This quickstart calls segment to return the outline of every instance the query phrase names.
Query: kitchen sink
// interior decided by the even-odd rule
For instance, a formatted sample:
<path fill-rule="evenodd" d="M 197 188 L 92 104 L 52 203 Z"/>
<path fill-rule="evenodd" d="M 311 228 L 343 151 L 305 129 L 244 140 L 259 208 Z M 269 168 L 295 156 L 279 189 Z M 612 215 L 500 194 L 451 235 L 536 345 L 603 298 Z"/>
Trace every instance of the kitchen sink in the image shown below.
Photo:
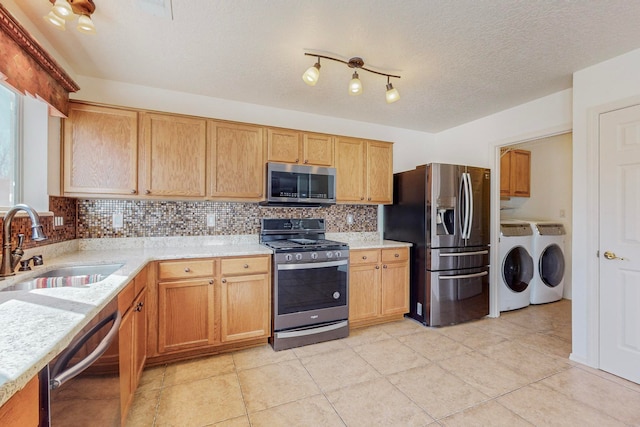
<path fill-rule="evenodd" d="M 101 264 L 81 265 L 57 268 L 40 273 L 29 280 L 15 284 L 6 288 L 1 291 L 11 291 L 28 290 L 41 288 L 72 287 L 79 287 L 102 281 L 125 264 L 120 263 L 118 264 Z"/>

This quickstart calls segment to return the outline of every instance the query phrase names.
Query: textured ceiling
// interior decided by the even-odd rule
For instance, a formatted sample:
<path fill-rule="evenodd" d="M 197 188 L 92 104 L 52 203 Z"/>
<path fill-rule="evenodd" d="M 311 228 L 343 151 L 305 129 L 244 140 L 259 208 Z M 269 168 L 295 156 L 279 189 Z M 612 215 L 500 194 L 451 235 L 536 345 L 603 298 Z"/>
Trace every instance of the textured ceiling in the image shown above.
<path fill-rule="evenodd" d="M 640 0 L 216 0 L 173 0 L 173 19 L 154 16 L 135 7 L 132 0 L 95 0 L 94 22 L 98 32 L 95 36 L 82 35 L 72 28 L 60 33 L 40 18 L 51 8 L 48 0 L 16 1 L 18 6 L 71 67 L 76 74 L 330 116 L 430 132 L 437 132 L 572 86 L 572 72 L 640 47 Z M 323 60 L 319 83 L 313 88 L 302 83 L 301 74 L 316 61 L 303 55 L 307 51 L 333 55 L 345 59 L 360 55 L 368 67 L 403 77 L 392 81 L 403 97 L 395 104 L 387 105 L 384 99 L 386 78 L 361 71 L 364 93 L 357 97 L 347 95 L 347 84 L 353 71 L 344 64 Z"/>

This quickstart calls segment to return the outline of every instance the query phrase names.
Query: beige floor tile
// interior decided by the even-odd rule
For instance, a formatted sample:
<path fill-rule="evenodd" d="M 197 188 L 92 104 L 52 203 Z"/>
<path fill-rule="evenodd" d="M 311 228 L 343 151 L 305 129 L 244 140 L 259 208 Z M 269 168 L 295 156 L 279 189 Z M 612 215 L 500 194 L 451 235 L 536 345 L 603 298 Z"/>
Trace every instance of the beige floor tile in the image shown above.
<path fill-rule="evenodd" d="M 330 353 L 325 353 L 310 357 L 301 359 L 302 363 L 315 381 L 323 391 L 327 391 L 378 378 L 380 374 L 352 349 L 345 349 Z"/>
<path fill-rule="evenodd" d="M 241 416 L 246 414 L 239 383 L 235 373 L 231 373 L 180 384 L 162 388 L 155 426 L 202 426 Z"/>
<path fill-rule="evenodd" d="M 498 398 L 498 402 L 533 424 L 543 426 L 574 426 L 578 427 L 595 426 L 600 427 L 605 426 L 610 427 L 623 426 L 624 424 L 605 414 L 584 404 L 571 399 L 565 395 L 539 383 L 535 383 Z"/>
<path fill-rule="evenodd" d="M 159 389 L 163 386 L 164 376 L 166 368 L 166 365 L 162 365 L 160 366 L 144 368 L 138 387 L 137 391 L 154 390 Z"/>
<path fill-rule="evenodd" d="M 576 364 L 575 367 L 598 376 L 605 379 L 609 380 L 624 387 L 640 392 L 640 384 L 629 381 L 625 379 L 601 370 L 592 368 L 582 364 Z"/>
<path fill-rule="evenodd" d="M 368 427 L 377 426 L 401 426 L 405 427 L 418 426 L 424 426 L 433 421 L 431 417 L 385 379 L 382 378 L 355 385 L 327 393 L 327 397 L 342 419 L 350 427 L 364 426 Z"/>
<path fill-rule="evenodd" d="M 562 372 L 545 379 L 541 383 L 572 399 L 583 403 L 620 421 L 630 425 L 640 425 L 640 392 L 625 388 L 611 381 L 577 368 L 572 369 Z"/>
<path fill-rule="evenodd" d="M 442 361 L 437 362 L 441 367 L 485 394 L 491 397 L 495 397 L 511 391 L 528 384 L 529 380 L 524 376 L 515 372 L 500 362 L 491 359 L 478 352 L 475 352 L 455 357 Z"/>
<path fill-rule="evenodd" d="M 164 377 L 164 387 L 171 386 L 182 383 L 225 374 L 233 373 L 235 369 L 232 354 L 224 354 L 211 356 L 180 362 L 169 364 L 166 369 Z"/>
<path fill-rule="evenodd" d="M 403 336 L 398 338 L 399 341 L 431 361 L 436 361 L 471 352 L 473 350 L 435 331 L 429 330 L 430 331 Z"/>
<path fill-rule="evenodd" d="M 240 417 L 234 418 L 217 423 L 213 424 L 214 427 L 249 427 L 251 426 L 249 420 L 247 416 L 244 416 Z"/>
<path fill-rule="evenodd" d="M 571 352 L 571 342 L 566 341 L 556 336 L 546 333 L 542 333 L 536 332 L 520 337 L 516 341 L 520 344 L 526 346 L 544 354 L 556 356 L 568 360 Z"/>
<path fill-rule="evenodd" d="M 268 344 L 240 351 L 233 353 L 233 358 L 237 370 L 249 369 L 270 364 L 277 363 L 284 361 L 296 359 L 296 356 L 293 350 L 288 350 L 274 351 L 272 347 Z"/>
<path fill-rule="evenodd" d="M 345 339 L 345 342 L 348 346 L 353 347 L 373 342 L 380 341 L 392 338 L 392 336 L 385 332 L 381 327 L 377 325 L 375 326 L 361 328 L 350 330 L 349 337 Z"/>
<path fill-rule="evenodd" d="M 379 372 L 384 375 L 400 372 L 409 369 L 428 364 L 428 360 L 410 348 L 404 345 L 394 338 L 389 340 L 378 341 L 353 348 L 356 352 Z"/>
<path fill-rule="evenodd" d="M 499 318 L 487 318 L 474 322 L 474 326 L 484 331 L 509 339 L 519 338 L 524 335 L 530 334 L 531 330 L 514 323 L 506 322 Z"/>
<path fill-rule="evenodd" d="M 477 427 L 518 427 L 533 426 L 528 422 L 513 412 L 505 408 L 494 400 L 485 403 L 443 419 L 439 420 L 440 425 L 448 427 L 466 427 L 470 426 Z"/>
<path fill-rule="evenodd" d="M 405 319 L 388 323 L 383 324 L 378 326 L 382 330 L 388 334 L 392 336 L 397 337 L 411 334 L 427 330 L 425 326 L 413 320 L 405 318 Z"/>
<path fill-rule="evenodd" d="M 152 425 L 154 421 L 161 391 L 160 389 L 150 389 L 148 390 L 137 390 L 127 416 L 127 427 L 147 427 Z"/>
<path fill-rule="evenodd" d="M 292 349 L 292 350 L 298 358 L 313 356 L 319 354 L 332 352 L 348 348 L 346 344 L 346 339 L 341 339 L 333 340 L 305 346 L 299 347 Z"/>
<path fill-rule="evenodd" d="M 540 353 L 515 341 L 508 341 L 481 349 L 481 353 L 502 365 L 510 368 L 514 371 L 526 377 L 530 383 L 544 378 L 555 373 L 568 369 L 571 366 L 566 361 Z"/>
<path fill-rule="evenodd" d="M 293 360 L 241 371 L 238 374 L 246 406 L 249 413 L 260 411 L 275 406 L 318 394 L 320 390 L 299 360 Z"/>
<path fill-rule="evenodd" d="M 302 426 L 344 427 L 345 425 L 332 406 L 323 395 L 318 395 L 285 404 L 254 413 L 250 414 L 251 424 L 252 427 L 279 427 Z"/>
<path fill-rule="evenodd" d="M 572 331 L 570 323 L 565 325 L 561 325 L 557 327 L 545 332 L 547 333 L 554 336 L 566 341 L 570 343 L 572 340 Z"/>
<path fill-rule="evenodd" d="M 439 328 L 435 330 L 442 335 L 454 340 L 472 349 L 478 349 L 505 341 L 505 338 L 499 335 L 493 334 L 475 326 L 479 322 L 470 322 L 463 324 Z"/>
<path fill-rule="evenodd" d="M 434 418 L 438 419 L 473 406 L 489 398 L 486 395 L 434 364 L 387 376 L 389 381 Z"/>

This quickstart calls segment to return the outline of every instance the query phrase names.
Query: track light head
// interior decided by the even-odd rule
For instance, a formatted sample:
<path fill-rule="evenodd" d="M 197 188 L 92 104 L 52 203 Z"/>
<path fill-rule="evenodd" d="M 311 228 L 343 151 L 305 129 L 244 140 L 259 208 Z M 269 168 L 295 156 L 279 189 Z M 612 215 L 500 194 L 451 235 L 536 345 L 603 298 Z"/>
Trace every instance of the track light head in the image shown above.
<path fill-rule="evenodd" d="M 349 94 L 352 95 L 360 95 L 362 92 L 362 84 L 359 78 L 357 71 L 356 70 L 353 74 L 351 81 L 349 83 Z"/>
<path fill-rule="evenodd" d="M 318 60 L 313 66 L 308 68 L 303 75 L 302 78 L 305 83 L 310 86 L 315 86 L 319 78 L 321 65 L 320 64 L 320 57 Z"/>

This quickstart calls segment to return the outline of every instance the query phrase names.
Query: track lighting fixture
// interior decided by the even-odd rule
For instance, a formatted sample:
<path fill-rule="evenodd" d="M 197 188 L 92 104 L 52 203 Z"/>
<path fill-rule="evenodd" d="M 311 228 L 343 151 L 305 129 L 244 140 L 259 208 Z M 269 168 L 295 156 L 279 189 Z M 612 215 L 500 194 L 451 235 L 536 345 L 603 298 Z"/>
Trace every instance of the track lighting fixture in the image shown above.
<path fill-rule="evenodd" d="M 400 97 L 398 90 L 394 88 L 390 82 L 390 78 L 402 78 L 399 76 L 375 71 L 364 67 L 364 61 L 358 57 L 354 57 L 347 61 L 322 55 L 309 53 L 305 53 L 306 56 L 313 56 L 317 58 L 317 62 L 306 70 L 302 77 L 303 81 L 310 86 L 315 86 L 320 76 L 320 60 L 321 58 L 343 63 L 349 67 L 354 68 L 354 72 L 348 86 L 348 91 L 350 95 L 358 95 L 362 93 L 363 88 L 358 73 L 358 69 L 387 77 L 386 94 L 386 103 L 392 103 L 398 101 Z"/>
<path fill-rule="evenodd" d="M 73 19 L 78 15 L 78 23 L 76 28 L 81 32 L 88 34 L 96 34 L 95 27 L 91 19 L 91 15 L 95 12 L 95 5 L 92 0 L 49 0 L 53 5 L 51 11 L 46 15 L 43 18 L 57 28 L 64 31 L 66 26 L 66 21 Z"/>

